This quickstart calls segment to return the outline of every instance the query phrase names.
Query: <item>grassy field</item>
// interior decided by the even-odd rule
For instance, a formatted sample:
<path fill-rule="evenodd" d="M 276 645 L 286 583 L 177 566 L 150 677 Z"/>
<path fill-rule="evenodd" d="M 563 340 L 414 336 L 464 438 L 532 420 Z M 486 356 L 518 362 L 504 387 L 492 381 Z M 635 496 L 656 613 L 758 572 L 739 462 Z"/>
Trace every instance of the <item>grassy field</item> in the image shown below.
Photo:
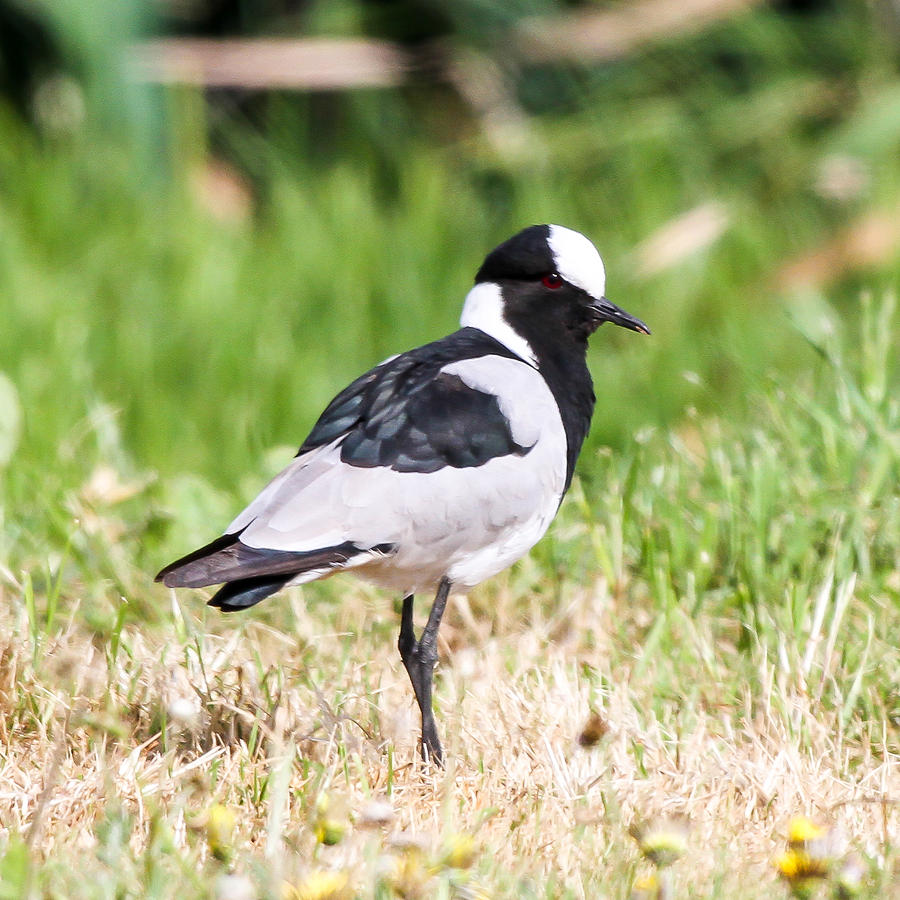
<path fill-rule="evenodd" d="M 881 302 L 864 307 L 863 347 L 849 346 L 823 327 L 822 362 L 805 378 L 760 389 L 754 414 L 738 424 L 697 416 L 675 431 L 648 433 L 626 451 L 591 455 L 592 479 L 578 482 L 551 535 L 528 560 L 451 609 L 442 636 L 437 697 L 450 760 L 446 772 L 424 771 L 416 756 L 414 703 L 394 649 L 396 609 L 379 593 L 339 579 L 268 602 L 257 615 L 223 619 L 189 595 L 177 597 L 152 587 L 138 566 L 132 509 L 153 506 L 152 487 L 103 465 L 67 501 L 81 533 L 68 553 L 105 553 L 94 565 L 133 584 L 108 635 L 87 626 L 90 586 L 65 580 L 66 560 L 49 560 L 45 571 L 5 575 L 0 680 L 5 855 L 0 872 L 1 896 L 114 897 L 443 896 L 628 897 L 635 878 L 650 871 L 628 829 L 636 822 L 684 817 L 689 824 L 683 859 L 671 867 L 677 896 L 748 898 L 781 894 L 773 864 L 792 816 L 803 814 L 833 826 L 864 867 L 863 897 L 898 896 L 897 630 L 899 506 L 895 492 L 900 412 L 883 376 L 893 361 L 892 306 Z M 155 603 L 152 626 L 127 614 L 131 605 Z"/>
<path fill-rule="evenodd" d="M 853 896 L 900 897 L 900 494 L 897 213 L 900 206 L 900 91 L 891 43 L 861 3 L 801 19 L 765 7 L 705 34 L 648 48 L 638 59 L 554 77 L 567 102 L 530 111 L 524 143 L 501 155 L 469 123 L 448 141 L 408 125 L 440 119 L 426 99 L 362 92 L 338 108 L 348 132 L 314 148 L 315 110 L 272 96 L 261 125 L 217 113 L 189 91 L 152 96 L 167 127 L 127 137 L 104 128 L 89 90 L 82 126 L 36 133 L 0 109 L 0 898 L 552 898 Z M 242 616 L 225 617 L 204 607 L 205 591 L 168 592 L 151 580 L 163 564 L 215 535 L 298 446 L 321 408 L 351 378 L 383 357 L 450 331 L 483 253 L 520 226 L 554 220 L 590 234 L 607 260 L 609 296 L 652 326 L 651 339 L 603 328 L 590 351 L 599 405 L 574 486 L 547 538 L 523 562 L 450 606 L 443 629 L 435 697 L 449 764 L 441 772 L 417 761 L 415 704 L 395 647 L 400 599 L 341 578 L 284 593 Z M 799 815 L 831 830 L 806 849 L 828 862 L 828 876 L 792 884 L 777 873 Z M 660 831 L 681 857 L 658 872 L 649 846 Z"/>

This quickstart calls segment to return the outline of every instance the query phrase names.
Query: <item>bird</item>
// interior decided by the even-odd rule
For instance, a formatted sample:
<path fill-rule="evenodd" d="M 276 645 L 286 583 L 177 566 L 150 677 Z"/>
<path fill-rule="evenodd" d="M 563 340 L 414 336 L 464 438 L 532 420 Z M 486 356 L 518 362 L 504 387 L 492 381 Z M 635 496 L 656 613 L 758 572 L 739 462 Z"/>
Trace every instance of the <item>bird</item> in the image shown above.
<path fill-rule="evenodd" d="M 571 484 L 578 456 L 590 426 L 596 399 L 586 357 L 589 338 L 605 321 L 649 336 L 648 325 L 605 298 L 605 268 L 598 250 L 585 235 L 561 225 L 543 224 L 524 228 L 487 254 L 464 301 L 458 331 L 387 359 L 356 379 L 328 404 L 294 457 L 216 539 L 162 569 L 155 578 L 170 588 L 223 585 L 207 603 L 225 612 L 245 610 L 285 587 L 348 572 L 403 596 L 397 645 L 421 714 L 420 754 L 427 763 L 443 764 L 443 751 L 431 703 L 438 632 L 450 592 L 464 593 L 519 560 L 544 535 Z M 435 592 L 425 625 L 417 639 L 414 621 L 414 596 Z"/>

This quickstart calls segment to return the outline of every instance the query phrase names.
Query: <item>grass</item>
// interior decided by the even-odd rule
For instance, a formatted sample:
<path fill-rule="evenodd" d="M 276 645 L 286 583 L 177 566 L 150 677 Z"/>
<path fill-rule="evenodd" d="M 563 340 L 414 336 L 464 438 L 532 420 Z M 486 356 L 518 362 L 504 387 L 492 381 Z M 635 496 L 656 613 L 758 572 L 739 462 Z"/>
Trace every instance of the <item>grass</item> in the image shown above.
<path fill-rule="evenodd" d="M 0 110 L 0 634 L 0 897 L 85 897 L 638 897 L 654 867 L 632 835 L 689 826 L 681 858 L 662 874 L 677 897 L 744 898 L 801 895 L 806 886 L 779 878 L 774 864 L 801 813 L 829 826 L 834 872 L 814 889 L 831 895 L 844 853 L 858 854 L 864 897 L 900 896 L 898 627 L 900 521 L 896 253 L 869 232 L 862 265 L 836 253 L 802 290 L 785 286 L 784 269 L 871 214 L 890 217 L 900 197 L 896 68 L 889 42 L 860 3 L 801 18 L 763 7 L 702 35 L 664 44 L 593 71 L 520 72 L 527 140 L 502 155 L 454 112 L 452 140 L 439 92 L 362 93 L 331 103 L 334 127 L 320 133 L 321 99 L 298 103 L 272 95 L 247 120 L 186 92 L 118 96 L 107 117 L 147 114 L 137 139 L 102 130 L 103 104 L 86 87 L 87 122 L 36 134 Z M 225 617 L 203 606 L 204 592 L 168 592 L 150 581 L 162 564 L 214 535 L 287 459 L 331 395 L 378 359 L 449 331 L 484 252 L 527 222 L 565 223 L 594 237 L 608 264 L 609 295 L 654 328 L 649 340 L 603 328 L 590 353 L 600 403 L 574 486 L 547 538 L 520 564 L 452 604 L 442 631 L 436 698 L 450 765 L 444 773 L 423 769 L 416 756 L 414 702 L 395 648 L 399 599 L 338 577 L 267 601 L 249 615 Z M 687 238 L 680 256 L 660 254 Z"/>
<path fill-rule="evenodd" d="M 157 604 L 153 628 L 120 614 L 105 637 L 86 627 L 78 587 L 60 584 L 61 559 L 27 580 L 5 573 L 0 688 L 5 855 L 0 870 L 0 896 L 228 896 L 251 883 L 251 896 L 279 897 L 286 882 L 302 896 L 440 896 L 627 897 L 637 876 L 650 869 L 627 831 L 636 822 L 684 815 L 690 823 L 685 858 L 671 867 L 677 895 L 740 898 L 782 893 L 773 865 L 792 816 L 802 813 L 834 825 L 865 862 L 864 896 L 891 896 L 895 888 L 898 778 L 896 605 L 900 591 L 892 550 L 900 540 L 900 510 L 896 498 L 900 412 L 891 391 L 894 310 L 890 299 L 863 305 L 862 346 L 853 347 L 832 318 L 808 335 L 822 361 L 812 375 L 788 385 L 775 379 L 758 397 L 756 413 L 740 424 L 697 416 L 675 431 L 656 431 L 622 454 L 599 453 L 565 505 L 550 537 L 523 563 L 451 608 L 442 637 L 437 696 L 450 762 L 446 772 L 424 771 L 416 758 L 414 705 L 393 645 L 396 619 L 383 595 L 345 579 L 291 592 L 253 616 L 224 618 L 200 606 L 197 596 L 137 587 L 120 604 Z M 99 567 L 138 584 L 133 510 L 144 506 L 156 488 L 103 468 L 68 502 L 107 557 Z M 336 872 L 344 889 L 313 891 L 322 871 Z M 593 715 L 600 740 L 589 748 L 578 740 Z M 446 864 L 450 852 L 462 853 L 468 869 Z M 321 843 L 324 816 L 335 844 Z"/>
<path fill-rule="evenodd" d="M 503 157 L 470 132 L 446 147 L 391 126 L 392 147 L 361 138 L 353 122 L 393 124 L 399 100 L 392 92 L 356 94 L 335 110 L 338 122 L 348 121 L 325 164 L 298 135 L 317 134 L 316 111 L 274 96 L 261 115 L 271 125 L 264 140 L 256 123 L 206 112 L 199 96 L 179 91 L 153 98 L 171 110 L 167 130 L 138 148 L 121 140 L 97 139 L 95 130 L 37 138 L 7 115 L 0 120 L 0 179 L 6 201 L 0 221 L 0 278 L 10 307 L 0 341 L 2 368 L 41 416 L 27 416 L 22 437 L 25 458 L 40 458 L 41 448 L 56 445 L 102 402 L 116 409 L 131 458 L 167 478 L 190 471 L 229 491 L 273 445 L 296 445 L 325 403 L 351 378 L 378 360 L 454 328 L 462 296 L 487 248 L 532 221 L 558 221 L 591 235 L 608 261 L 610 296 L 649 322 L 660 338 L 646 343 L 607 333 L 592 354 L 592 368 L 606 392 L 591 444 L 621 446 L 647 424 L 675 425 L 688 405 L 717 414 L 739 405 L 767 370 L 801 371 L 811 363 L 785 320 L 818 296 L 800 298 L 777 287 L 777 271 L 867 210 L 893 211 L 900 193 L 896 87 L 866 18 L 854 6 L 830 27 L 815 17 L 793 21 L 764 11 L 698 38 L 655 48 L 642 58 L 563 80 L 567 102 L 557 115 L 529 118 L 523 150 Z M 642 271 L 635 249 L 653 232 L 689 210 L 710 204 L 722 209 L 724 231 L 660 270 Z M 202 188 L 210 140 L 218 157 L 236 164 L 227 183 L 250 194 L 249 211 L 217 219 Z M 861 184 L 838 200 L 819 184 L 836 158 L 859 167 Z M 828 296 L 852 318 L 858 300 L 860 272 L 851 272 Z M 862 271 L 866 288 L 880 290 L 896 282 L 894 257 Z M 818 45 L 819 53 L 796 53 L 800 40 Z M 861 55 L 858 45 L 871 38 L 871 57 Z"/>

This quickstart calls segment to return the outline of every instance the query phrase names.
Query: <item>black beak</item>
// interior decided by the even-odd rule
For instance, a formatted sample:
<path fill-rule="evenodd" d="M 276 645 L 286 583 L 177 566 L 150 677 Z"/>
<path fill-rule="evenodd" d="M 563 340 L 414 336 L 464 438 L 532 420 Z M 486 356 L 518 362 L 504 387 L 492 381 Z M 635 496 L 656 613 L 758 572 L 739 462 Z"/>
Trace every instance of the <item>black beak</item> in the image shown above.
<path fill-rule="evenodd" d="M 594 300 L 591 306 L 591 310 L 594 315 L 597 327 L 607 321 L 620 326 L 643 334 L 650 335 L 650 330 L 644 322 L 628 313 L 603 296 L 598 300 Z"/>

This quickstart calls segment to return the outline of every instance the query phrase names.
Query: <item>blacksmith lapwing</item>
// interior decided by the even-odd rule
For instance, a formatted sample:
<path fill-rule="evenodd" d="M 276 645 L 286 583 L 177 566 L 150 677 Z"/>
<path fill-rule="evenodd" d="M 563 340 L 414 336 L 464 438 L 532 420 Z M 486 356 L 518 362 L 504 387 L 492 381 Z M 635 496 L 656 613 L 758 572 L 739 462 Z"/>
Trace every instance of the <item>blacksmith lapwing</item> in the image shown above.
<path fill-rule="evenodd" d="M 225 611 L 247 609 L 282 588 L 347 571 L 404 594 L 398 647 L 422 713 L 422 756 L 440 763 L 443 755 L 432 710 L 432 676 L 437 657 L 437 634 L 450 590 L 464 592 L 504 569 L 527 552 L 544 535 L 571 482 L 575 463 L 589 427 L 595 400 L 586 358 L 588 337 L 606 321 L 649 335 L 646 325 L 605 298 L 605 270 L 598 252 L 584 235 L 557 225 L 534 225 L 505 241 L 487 256 L 464 303 L 459 331 L 389 359 L 355 380 L 328 405 L 292 461 L 227 528 L 224 536 L 164 568 L 156 578 L 171 588 L 224 584 L 208 603 Z M 422 637 L 415 639 L 412 597 L 420 591 L 437 591 Z"/>

